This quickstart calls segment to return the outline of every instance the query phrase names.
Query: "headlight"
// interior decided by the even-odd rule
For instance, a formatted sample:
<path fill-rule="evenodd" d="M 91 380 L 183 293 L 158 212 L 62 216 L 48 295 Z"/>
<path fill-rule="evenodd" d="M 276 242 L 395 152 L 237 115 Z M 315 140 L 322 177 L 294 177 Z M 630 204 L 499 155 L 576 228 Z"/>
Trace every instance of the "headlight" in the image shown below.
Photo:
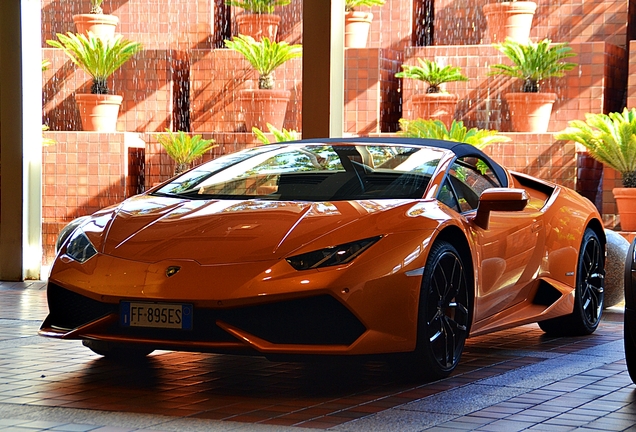
<path fill-rule="evenodd" d="M 84 263 L 98 253 L 84 232 L 80 229 L 76 229 L 71 238 L 66 248 L 66 255 L 79 262 L 80 263 Z"/>
<path fill-rule="evenodd" d="M 68 238 L 77 228 L 79 226 L 85 222 L 91 216 L 83 216 L 73 220 L 62 229 L 58 235 L 56 243 L 56 254 L 60 249 L 61 247 Z"/>
<path fill-rule="evenodd" d="M 380 239 L 382 236 L 378 236 L 344 244 L 302 254 L 290 257 L 286 259 L 293 268 L 297 270 L 304 270 L 345 264 L 351 261 Z"/>

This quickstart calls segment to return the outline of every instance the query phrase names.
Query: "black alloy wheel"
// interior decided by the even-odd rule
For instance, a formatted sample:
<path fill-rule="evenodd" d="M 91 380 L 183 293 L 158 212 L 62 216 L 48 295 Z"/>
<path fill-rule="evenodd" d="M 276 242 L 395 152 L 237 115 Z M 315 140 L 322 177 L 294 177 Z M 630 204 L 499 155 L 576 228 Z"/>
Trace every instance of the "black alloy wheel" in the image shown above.
<path fill-rule="evenodd" d="M 460 359 L 468 333 L 471 315 L 472 291 L 469 286 L 466 270 L 460 255 L 454 246 L 444 241 L 439 241 L 434 244 L 429 255 L 424 273 L 420 297 L 420 306 L 416 355 L 419 359 L 422 370 L 430 379 L 438 379 L 448 376 L 456 367 Z"/>
<path fill-rule="evenodd" d="M 604 300 L 604 262 L 603 253 L 600 241 L 595 234 L 588 236 L 582 256 L 579 263 L 578 287 L 581 287 L 580 306 L 582 308 L 584 321 L 584 332 L 591 333 L 596 329 L 601 319 Z"/>
<path fill-rule="evenodd" d="M 569 315 L 540 322 L 540 326 L 545 332 L 556 335 L 564 335 L 575 336 L 592 334 L 598 326 L 601 320 L 604 303 L 604 277 L 605 273 L 604 266 L 604 250 L 598 235 L 592 230 L 588 228 L 584 234 L 578 258 L 574 311 Z"/>

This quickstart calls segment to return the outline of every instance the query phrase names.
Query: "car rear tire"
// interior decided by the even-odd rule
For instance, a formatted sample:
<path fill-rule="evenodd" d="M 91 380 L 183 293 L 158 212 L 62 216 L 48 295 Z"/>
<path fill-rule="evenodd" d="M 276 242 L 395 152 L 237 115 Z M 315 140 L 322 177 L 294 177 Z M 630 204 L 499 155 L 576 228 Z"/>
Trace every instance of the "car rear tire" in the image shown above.
<path fill-rule="evenodd" d="M 137 360 L 146 357 L 155 350 L 149 348 L 139 347 L 128 344 L 122 344 L 110 342 L 91 340 L 83 340 L 83 345 L 90 349 L 95 353 L 109 359 L 130 360 Z"/>
<path fill-rule="evenodd" d="M 588 228 L 584 234 L 579 254 L 577 268 L 577 280 L 575 290 L 575 301 L 573 313 L 565 316 L 539 322 L 540 328 L 549 334 L 554 335 L 579 336 L 592 334 L 598 326 L 601 320 L 604 301 L 604 256 L 602 244 L 597 234 L 592 230 Z"/>
<path fill-rule="evenodd" d="M 416 365 L 415 372 L 429 380 L 441 379 L 451 374 L 459 362 L 468 333 L 471 315 L 472 293 L 467 275 L 467 270 L 459 253 L 453 245 L 445 241 L 438 241 L 432 247 L 428 257 L 422 281 L 419 304 L 417 346 L 412 358 Z"/>

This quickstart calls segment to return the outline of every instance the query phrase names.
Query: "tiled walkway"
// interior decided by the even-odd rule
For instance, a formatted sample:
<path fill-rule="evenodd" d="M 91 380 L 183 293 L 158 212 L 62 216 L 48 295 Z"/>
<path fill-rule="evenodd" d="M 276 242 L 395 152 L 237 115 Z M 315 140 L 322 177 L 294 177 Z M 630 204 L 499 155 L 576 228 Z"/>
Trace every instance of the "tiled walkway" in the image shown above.
<path fill-rule="evenodd" d="M 526 429 L 552 431 L 587 430 L 603 431 L 636 430 L 636 387 L 631 382 L 625 368 L 622 337 L 622 313 L 609 312 L 598 330 L 593 336 L 576 338 L 546 338 L 535 324 L 470 340 L 458 369 L 450 378 L 430 384 L 409 382 L 394 374 L 381 361 L 362 364 L 308 364 L 271 362 L 260 358 L 156 351 L 144 364 L 124 365 L 110 362 L 94 354 L 76 341 L 57 341 L 37 336 L 37 328 L 47 312 L 44 283 L 0 283 L 0 431 L 251 431 L 292 431 L 327 429 L 344 432 L 450 430 L 513 431 Z"/>

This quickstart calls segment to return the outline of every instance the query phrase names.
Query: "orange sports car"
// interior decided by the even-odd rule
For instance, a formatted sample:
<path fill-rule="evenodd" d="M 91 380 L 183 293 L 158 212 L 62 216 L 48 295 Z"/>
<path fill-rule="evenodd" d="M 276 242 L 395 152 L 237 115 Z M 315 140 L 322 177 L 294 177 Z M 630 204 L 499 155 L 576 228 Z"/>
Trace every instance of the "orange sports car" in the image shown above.
<path fill-rule="evenodd" d="M 593 204 L 570 189 L 520 173 L 509 172 L 473 146 L 455 142 L 402 138 L 332 138 L 270 144 L 219 157 L 123 202 L 72 222 L 59 234 L 57 255 L 47 282 L 49 313 L 40 330 L 41 336 L 83 340 L 84 345 L 101 355 L 125 357 L 145 355 L 156 349 L 252 354 L 275 357 L 388 355 L 433 378 L 446 377 L 456 367 L 468 337 L 535 322 L 548 333 L 590 334 L 598 327 L 603 307 L 605 240 L 601 219 Z"/>

